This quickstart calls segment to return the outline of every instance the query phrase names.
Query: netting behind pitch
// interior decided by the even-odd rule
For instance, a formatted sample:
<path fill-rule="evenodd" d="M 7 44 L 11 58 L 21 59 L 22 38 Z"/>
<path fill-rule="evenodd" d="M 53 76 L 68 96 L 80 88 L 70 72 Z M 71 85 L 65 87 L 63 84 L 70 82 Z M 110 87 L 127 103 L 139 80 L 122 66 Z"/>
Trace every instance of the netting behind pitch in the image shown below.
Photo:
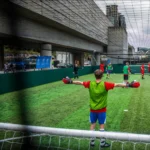
<path fill-rule="evenodd" d="M 123 133 L 117 132 L 101 132 L 97 131 L 77 130 L 69 129 L 53 128 L 34 126 L 28 126 L 12 124 L 0 123 L 0 148 L 1 150 L 8 149 L 14 150 L 23 149 L 39 149 L 60 150 L 77 150 L 104 149 L 100 147 L 100 138 L 106 138 L 107 141 L 111 144 L 110 148 L 106 148 L 108 149 L 113 150 L 145 150 L 150 150 L 150 135 L 138 134 Z M 90 139 L 94 137 L 96 142 L 94 147 L 90 147 Z"/>

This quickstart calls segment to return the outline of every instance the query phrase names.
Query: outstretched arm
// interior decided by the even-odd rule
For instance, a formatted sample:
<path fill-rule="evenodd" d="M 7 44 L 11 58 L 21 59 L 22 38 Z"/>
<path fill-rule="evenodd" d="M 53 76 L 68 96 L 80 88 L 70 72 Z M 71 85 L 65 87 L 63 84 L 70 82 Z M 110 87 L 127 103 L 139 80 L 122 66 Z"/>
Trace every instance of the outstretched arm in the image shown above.
<path fill-rule="evenodd" d="M 107 91 L 113 89 L 115 87 L 125 87 L 138 88 L 140 85 L 140 83 L 136 81 L 132 81 L 131 83 L 117 83 L 105 82 L 105 87 Z"/>
<path fill-rule="evenodd" d="M 71 84 L 82 85 L 86 88 L 89 88 L 90 84 L 90 81 L 85 81 L 87 82 L 83 81 L 85 82 L 81 81 L 73 81 L 68 77 L 64 78 L 61 80 L 66 84 Z"/>
<path fill-rule="evenodd" d="M 115 83 L 114 87 L 127 87 L 127 84 L 123 83 Z"/>
<path fill-rule="evenodd" d="M 81 85 L 83 85 L 83 82 L 81 81 L 72 81 L 72 84 Z"/>

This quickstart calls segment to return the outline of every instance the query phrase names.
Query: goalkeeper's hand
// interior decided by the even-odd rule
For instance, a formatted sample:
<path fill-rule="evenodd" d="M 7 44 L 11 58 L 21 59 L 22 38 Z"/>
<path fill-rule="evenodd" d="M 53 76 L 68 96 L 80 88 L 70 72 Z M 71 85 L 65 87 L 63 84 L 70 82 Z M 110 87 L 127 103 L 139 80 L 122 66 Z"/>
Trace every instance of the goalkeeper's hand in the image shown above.
<path fill-rule="evenodd" d="M 65 83 L 63 84 L 72 84 L 74 82 L 68 77 L 64 78 L 61 80 Z"/>
<path fill-rule="evenodd" d="M 134 88 L 138 88 L 140 85 L 140 83 L 136 81 L 132 81 L 131 83 L 127 83 L 126 86 L 129 87 Z"/>

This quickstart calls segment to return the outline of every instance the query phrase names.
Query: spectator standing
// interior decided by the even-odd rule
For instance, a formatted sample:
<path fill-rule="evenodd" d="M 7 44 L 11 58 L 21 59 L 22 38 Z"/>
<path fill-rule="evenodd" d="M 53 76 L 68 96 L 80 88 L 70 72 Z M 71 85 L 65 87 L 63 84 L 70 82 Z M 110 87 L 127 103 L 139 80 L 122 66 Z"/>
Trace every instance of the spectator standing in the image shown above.
<path fill-rule="evenodd" d="M 4 67 L 4 73 L 8 73 L 9 69 L 7 68 L 9 67 L 7 62 L 6 64 L 5 62 Z"/>
<path fill-rule="evenodd" d="M 74 78 L 75 80 L 75 78 L 79 78 L 78 74 L 78 70 L 79 68 L 77 62 L 75 62 L 75 64 L 73 68 Z"/>

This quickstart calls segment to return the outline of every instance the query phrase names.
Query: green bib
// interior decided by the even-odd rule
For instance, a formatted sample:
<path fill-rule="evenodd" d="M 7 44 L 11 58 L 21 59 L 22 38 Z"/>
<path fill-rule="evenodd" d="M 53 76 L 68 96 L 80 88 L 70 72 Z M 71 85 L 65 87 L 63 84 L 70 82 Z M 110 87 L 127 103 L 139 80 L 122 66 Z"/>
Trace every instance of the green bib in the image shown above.
<path fill-rule="evenodd" d="M 108 70 L 112 70 L 112 66 L 111 65 L 109 66 L 108 64 L 108 68 L 107 66 Z"/>
<path fill-rule="evenodd" d="M 128 74 L 128 68 L 129 68 L 126 64 L 123 69 L 123 73 L 126 74 Z"/>
<path fill-rule="evenodd" d="M 90 84 L 89 92 L 90 96 L 90 108 L 93 110 L 98 110 L 103 108 L 107 106 L 107 98 L 108 92 L 105 87 L 104 82 L 101 81 L 100 83 L 96 83 L 96 81 L 91 81 Z"/>

